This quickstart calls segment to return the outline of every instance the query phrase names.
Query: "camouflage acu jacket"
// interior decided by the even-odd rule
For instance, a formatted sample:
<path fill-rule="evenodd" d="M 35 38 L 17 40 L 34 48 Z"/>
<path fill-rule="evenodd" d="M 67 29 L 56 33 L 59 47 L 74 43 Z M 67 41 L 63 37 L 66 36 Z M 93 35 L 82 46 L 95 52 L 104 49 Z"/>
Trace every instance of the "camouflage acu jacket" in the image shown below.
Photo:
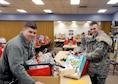
<path fill-rule="evenodd" d="M 89 63 L 88 74 L 92 76 L 95 76 L 93 75 L 98 74 L 101 78 L 105 78 L 108 74 L 110 63 L 109 53 L 110 55 L 109 49 L 112 44 L 112 42 L 111 38 L 110 38 L 102 31 L 100 31 L 97 36 L 94 37 L 93 35 L 91 38 L 87 39 L 87 48 L 86 50 L 87 54 L 87 58 L 90 62 Z"/>

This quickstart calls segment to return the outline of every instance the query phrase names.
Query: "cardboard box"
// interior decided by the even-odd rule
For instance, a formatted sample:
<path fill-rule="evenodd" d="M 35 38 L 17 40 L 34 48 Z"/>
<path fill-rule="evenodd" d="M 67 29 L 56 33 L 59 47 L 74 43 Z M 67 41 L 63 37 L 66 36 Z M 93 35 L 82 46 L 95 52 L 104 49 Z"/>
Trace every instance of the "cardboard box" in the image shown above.
<path fill-rule="evenodd" d="M 60 76 L 64 76 L 68 75 L 73 74 L 75 73 L 75 69 L 63 69 L 65 70 L 61 70 L 59 74 Z"/>
<path fill-rule="evenodd" d="M 46 84 L 60 84 L 60 77 L 59 76 L 55 77 L 51 76 L 32 76 L 32 77 L 34 80 L 42 82 Z"/>

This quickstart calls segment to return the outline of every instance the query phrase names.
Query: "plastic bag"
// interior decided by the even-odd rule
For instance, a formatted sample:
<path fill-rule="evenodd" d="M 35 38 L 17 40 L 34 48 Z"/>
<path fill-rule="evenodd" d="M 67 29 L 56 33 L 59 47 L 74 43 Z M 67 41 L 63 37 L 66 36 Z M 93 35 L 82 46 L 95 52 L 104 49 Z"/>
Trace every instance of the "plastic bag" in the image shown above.
<path fill-rule="evenodd" d="M 47 54 L 42 54 L 40 57 L 40 63 L 46 63 L 55 64 L 54 58 L 53 58 L 51 53 L 45 53 Z"/>

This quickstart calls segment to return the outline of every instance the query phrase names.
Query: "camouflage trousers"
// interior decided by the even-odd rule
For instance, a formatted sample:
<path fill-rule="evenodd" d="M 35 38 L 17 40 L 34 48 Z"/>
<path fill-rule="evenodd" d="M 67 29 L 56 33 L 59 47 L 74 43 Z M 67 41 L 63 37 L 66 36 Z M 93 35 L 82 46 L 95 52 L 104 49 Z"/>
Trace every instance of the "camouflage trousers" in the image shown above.
<path fill-rule="evenodd" d="M 4 80 L 6 81 L 0 79 L 0 84 L 22 84 L 20 83 L 16 80 L 17 81 L 8 81 Z"/>
<path fill-rule="evenodd" d="M 97 76 L 92 77 L 90 76 L 92 84 L 105 84 L 105 82 L 106 78 L 100 78 Z"/>
<path fill-rule="evenodd" d="M 0 79 L 0 84 L 9 84 L 11 82 L 9 81 L 4 81 Z"/>

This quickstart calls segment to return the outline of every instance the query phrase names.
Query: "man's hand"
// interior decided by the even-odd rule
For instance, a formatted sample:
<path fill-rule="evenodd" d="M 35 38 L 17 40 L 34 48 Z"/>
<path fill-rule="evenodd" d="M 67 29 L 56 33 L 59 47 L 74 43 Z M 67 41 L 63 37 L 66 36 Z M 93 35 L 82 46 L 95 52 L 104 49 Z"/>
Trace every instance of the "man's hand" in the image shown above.
<path fill-rule="evenodd" d="M 87 56 L 87 53 L 85 52 L 81 53 L 85 56 Z"/>
<path fill-rule="evenodd" d="M 43 84 L 45 83 L 39 82 L 35 82 L 35 84 Z"/>

